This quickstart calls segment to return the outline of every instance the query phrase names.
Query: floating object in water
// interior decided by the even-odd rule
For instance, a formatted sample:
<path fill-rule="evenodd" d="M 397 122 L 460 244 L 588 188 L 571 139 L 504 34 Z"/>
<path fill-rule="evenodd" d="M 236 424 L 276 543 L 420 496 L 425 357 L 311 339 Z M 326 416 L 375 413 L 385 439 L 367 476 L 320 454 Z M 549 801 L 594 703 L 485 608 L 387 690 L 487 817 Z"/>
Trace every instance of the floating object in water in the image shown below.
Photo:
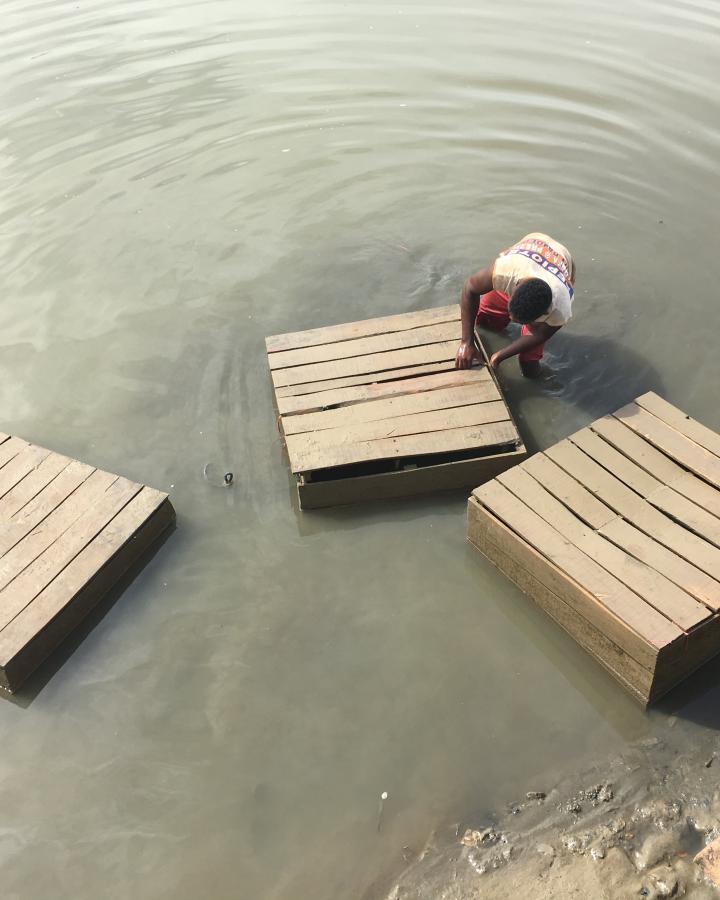
<path fill-rule="evenodd" d="M 655 701 L 720 651 L 720 551 L 720 436 L 653 393 L 645 393 L 634 402 L 576 432 L 473 492 L 469 502 L 468 539 L 572 636 L 644 706 Z"/>
<path fill-rule="evenodd" d="M 203 469 L 203 475 L 207 481 L 215 486 L 224 487 L 228 487 L 232 485 L 234 481 L 234 474 L 229 471 L 222 474 L 216 465 L 212 463 L 206 463 Z"/>
<path fill-rule="evenodd" d="M 266 342 L 281 432 L 303 510 L 478 485 L 526 458 L 525 450 L 493 372 L 487 365 L 465 370 L 454 369 L 461 328 L 459 306 L 455 305 L 270 337 Z M 478 336 L 478 347 L 484 360 L 488 359 Z"/>
<path fill-rule="evenodd" d="M 385 801 L 388 799 L 388 791 L 383 791 L 380 796 L 378 808 L 377 827 L 377 831 L 380 832 Z"/>
<path fill-rule="evenodd" d="M 0 692 L 14 693 L 58 644 L 78 629 L 84 619 L 129 572 L 136 572 L 148 553 L 172 527 L 176 516 L 167 494 L 31 444 L 17 437 L 0 434 L 0 468 L 3 495 L 0 516 L 4 536 L 0 551 L 4 582 L 0 629 L 3 635 L 0 650 Z"/>

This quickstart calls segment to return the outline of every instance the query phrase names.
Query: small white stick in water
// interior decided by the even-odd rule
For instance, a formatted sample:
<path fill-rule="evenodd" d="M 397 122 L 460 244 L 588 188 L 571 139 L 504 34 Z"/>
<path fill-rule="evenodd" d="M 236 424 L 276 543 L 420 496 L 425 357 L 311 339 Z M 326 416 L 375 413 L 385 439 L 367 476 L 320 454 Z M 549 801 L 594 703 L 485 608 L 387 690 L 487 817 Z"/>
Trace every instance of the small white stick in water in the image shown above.
<path fill-rule="evenodd" d="M 380 832 L 383 812 L 384 807 L 384 803 L 388 798 L 388 791 L 383 791 L 380 796 L 378 810 L 377 827 L 377 831 Z"/>

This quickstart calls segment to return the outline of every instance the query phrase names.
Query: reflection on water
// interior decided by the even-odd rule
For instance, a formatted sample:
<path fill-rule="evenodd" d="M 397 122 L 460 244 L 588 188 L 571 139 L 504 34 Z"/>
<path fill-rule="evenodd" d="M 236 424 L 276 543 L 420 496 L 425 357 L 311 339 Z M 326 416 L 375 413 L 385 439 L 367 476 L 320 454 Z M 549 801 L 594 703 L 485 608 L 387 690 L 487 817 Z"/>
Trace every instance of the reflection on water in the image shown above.
<path fill-rule="evenodd" d="M 160 553 L 27 707 L 1 703 L 0 860 L 5 897 L 334 899 L 361 895 L 422 845 L 431 827 L 517 796 L 542 771 L 615 749 L 655 727 L 573 644 L 464 544 L 464 498 L 453 496 L 302 515 L 295 512 L 272 409 L 262 341 L 267 334 L 452 302 L 468 272 L 528 230 L 548 230 L 571 247 L 579 266 L 575 322 L 550 345 L 550 376 L 537 384 L 522 383 L 511 360 L 503 373 L 529 444 L 542 447 L 647 388 L 657 389 L 714 427 L 720 424 L 714 393 L 719 367 L 712 349 L 719 104 L 714 88 L 720 27 L 717 4 L 700 0 L 533 4 L 337 3 L 279 0 L 264 3 L 7 0 L 0 37 L 3 303 L 0 307 L 0 396 L 3 429 L 173 492 L 180 527 Z M 685 729 L 713 727 L 702 713 L 701 681 Z M 203 475 L 234 472 L 234 486 L 220 490 Z M 389 793 L 377 833 L 378 797 Z"/>

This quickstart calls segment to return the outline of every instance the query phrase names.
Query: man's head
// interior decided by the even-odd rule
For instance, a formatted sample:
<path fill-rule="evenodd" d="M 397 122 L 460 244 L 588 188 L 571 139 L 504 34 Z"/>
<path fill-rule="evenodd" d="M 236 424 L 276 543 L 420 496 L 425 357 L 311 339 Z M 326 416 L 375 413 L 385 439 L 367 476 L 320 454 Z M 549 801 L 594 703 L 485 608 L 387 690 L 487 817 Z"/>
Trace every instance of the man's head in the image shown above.
<path fill-rule="evenodd" d="M 550 286 L 540 278 L 528 278 L 520 282 L 511 296 L 508 307 L 508 311 L 512 321 L 522 324 L 530 323 L 549 312 L 552 300 L 552 292 Z"/>

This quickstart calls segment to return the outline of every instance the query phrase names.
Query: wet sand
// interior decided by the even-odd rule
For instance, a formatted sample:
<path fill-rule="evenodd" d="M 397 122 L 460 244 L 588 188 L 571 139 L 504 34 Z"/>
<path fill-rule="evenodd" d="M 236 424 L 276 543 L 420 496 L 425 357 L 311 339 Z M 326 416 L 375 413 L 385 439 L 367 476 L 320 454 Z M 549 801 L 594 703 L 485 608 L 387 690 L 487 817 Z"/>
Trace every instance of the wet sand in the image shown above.
<path fill-rule="evenodd" d="M 720 791 L 717 784 L 720 767 L 720 741 L 714 735 L 688 746 L 670 718 L 666 737 L 643 740 L 618 757 L 599 763 L 572 778 L 558 774 L 555 780 L 529 781 L 525 795 L 494 815 L 445 826 L 429 837 L 427 844 L 383 896 L 388 900 L 506 900 L 523 897 L 544 900 L 575 897 L 596 900 L 629 900 L 635 898 L 689 897 L 704 900 L 720 896 L 720 890 L 708 883 L 694 860 L 697 853 L 720 835 Z"/>

